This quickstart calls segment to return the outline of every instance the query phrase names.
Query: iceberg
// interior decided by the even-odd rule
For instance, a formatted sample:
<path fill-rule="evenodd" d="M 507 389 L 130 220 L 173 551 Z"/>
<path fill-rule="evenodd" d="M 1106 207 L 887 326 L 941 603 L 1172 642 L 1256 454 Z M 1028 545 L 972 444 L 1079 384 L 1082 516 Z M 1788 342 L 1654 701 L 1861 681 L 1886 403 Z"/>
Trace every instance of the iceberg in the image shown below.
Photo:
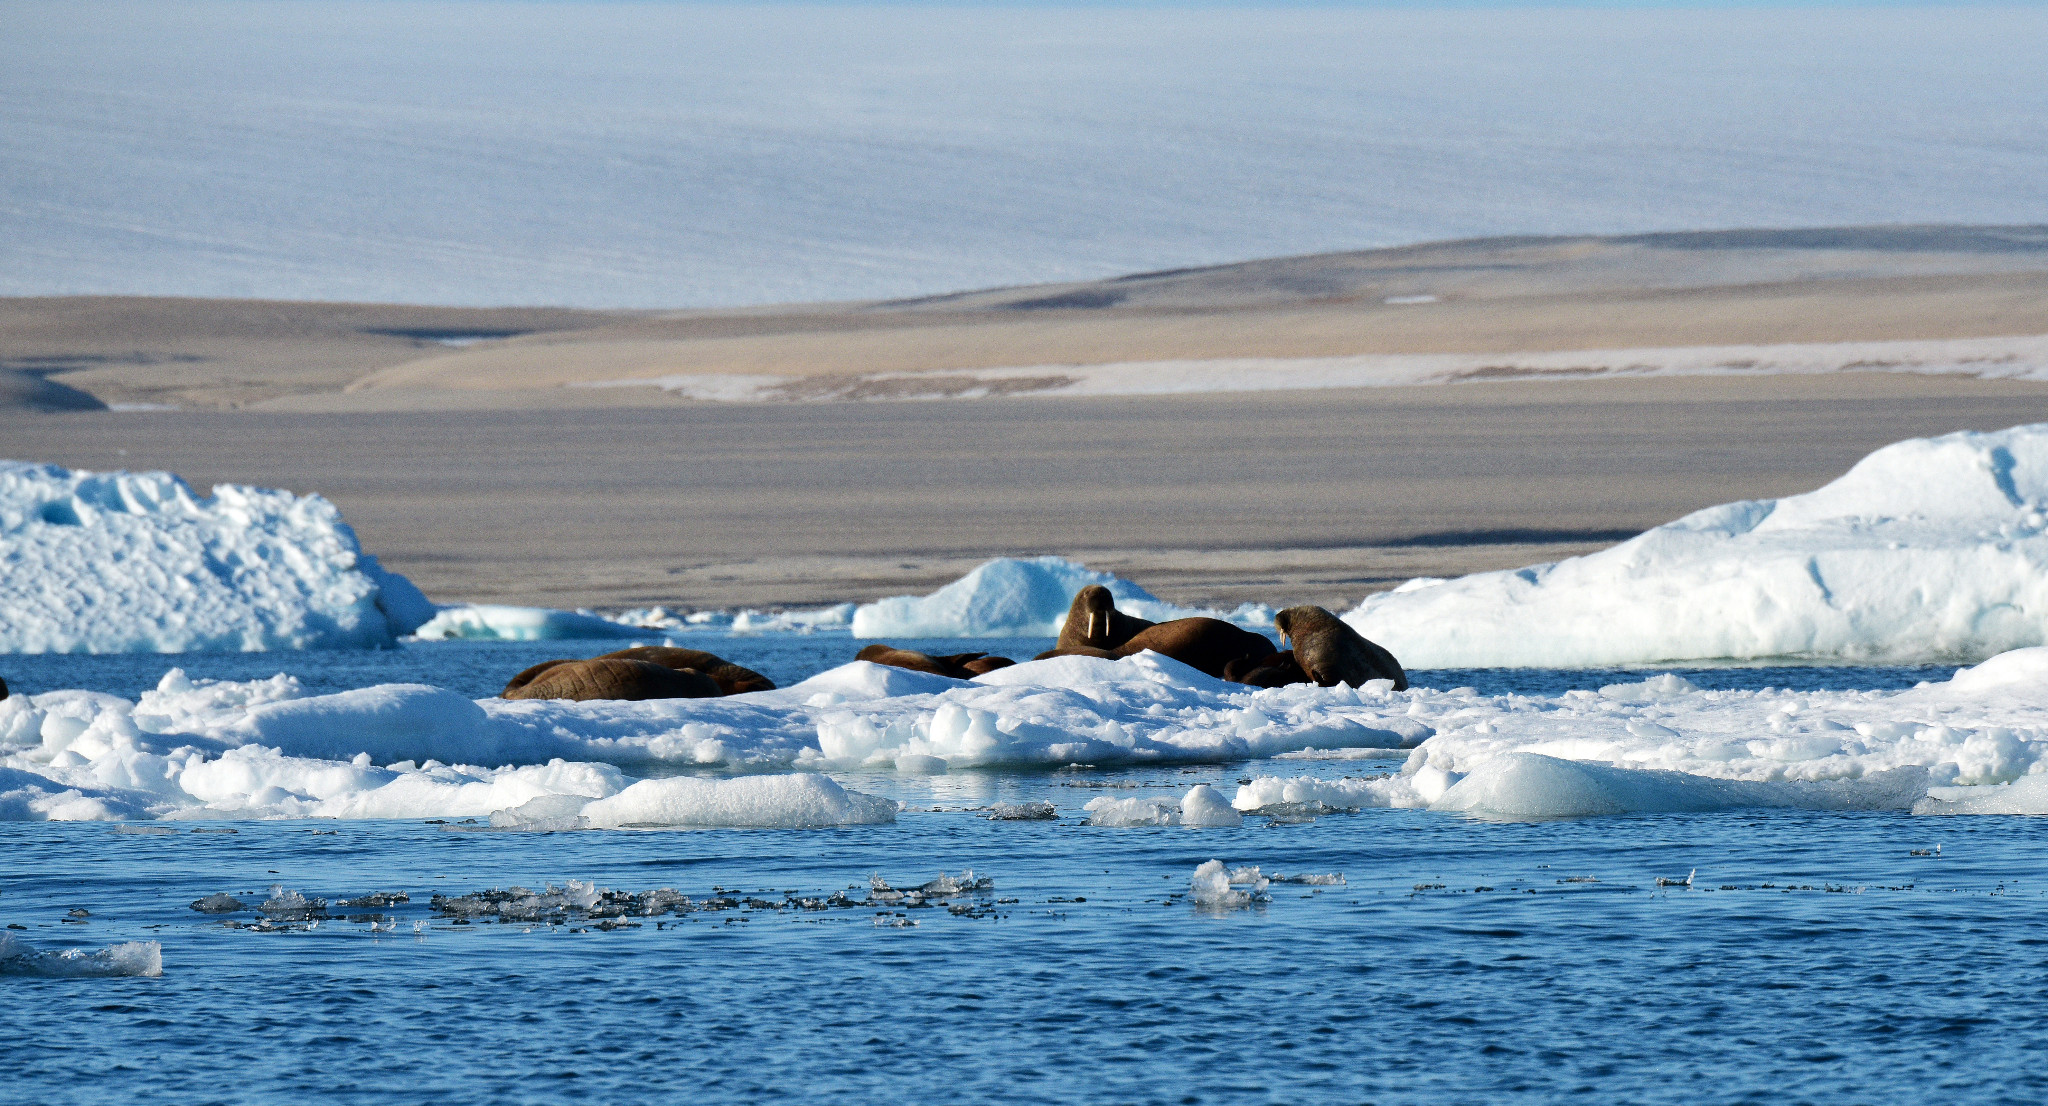
<path fill-rule="evenodd" d="M 1224 618 L 1258 629 L 1271 624 L 1272 608 L 1250 603 L 1230 613 L 1184 608 L 1163 601 L 1130 581 L 1052 555 L 1028 559 L 997 557 L 928 596 L 895 596 L 859 606 L 852 614 L 851 629 L 855 638 L 1057 637 L 1076 593 L 1088 585 L 1099 584 L 1109 589 L 1121 611 L 1155 622 L 1200 615 Z"/>
<path fill-rule="evenodd" d="M 1367 599 L 1344 617 L 1354 628 L 1396 653 L 1412 669 L 1509 666 L 1576 667 L 1719 658 L 1804 657 L 1875 663 L 1968 662 L 2048 641 L 2048 423 L 1991 433 L 1965 432 L 1900 442 L 1876 451 L 1824 488 L 1780 499 L 1735 502 L 1699 511 L 1601 552 L 1554 563 L 1442 581 L 1421 579 Z"/>
<path fill-rule="evenodd" d="M 488 604 L 455 604 L 438 606 L 430 618 L 411 632 L 418 640 L 529 641 L 576 639 L 604 639 L 646 637 L 652 628 L 621 623 L 587 612 Z"/>
<path fill-rule="evenodd" d="M 433 607 L 411 583 L 366 555 L 335 507 L 322 497 L 237 485 L 220 485 L 206 498 L 170 472 L 98 473 L 4 460 L 0 466 L 0 643 L 0 653 L 92 653 L 221 651 L 388 646 L 433 616 Z"/>

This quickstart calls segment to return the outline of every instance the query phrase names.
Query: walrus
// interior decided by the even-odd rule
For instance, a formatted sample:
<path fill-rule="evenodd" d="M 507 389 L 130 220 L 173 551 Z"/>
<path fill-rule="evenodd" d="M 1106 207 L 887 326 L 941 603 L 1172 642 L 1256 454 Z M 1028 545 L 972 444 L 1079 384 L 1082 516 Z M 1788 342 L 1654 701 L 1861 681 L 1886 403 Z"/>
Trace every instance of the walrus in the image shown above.
<path fill-rule="evenodd" d="M 645 661 L 675 670 L 693 670 L 708 676 L 718 684 L 725 695 L 774 690 L 777 686 L 765 676 L 705 651 L 665 646 L 638 646 L 603 655 L 603 659 L 620 659 Z"/>
<path fill-rule="evenodd" d="M 693 670 L 675 670 L 645 661 L 608 658 L 554 662 L 541 667 L 522 684 L 507 687 L 500 697 L 510 699 L 609 700 L 638 700 L 718 697 L 723 693 L 713 678 Z"/>
<path fill-rule="evenodd" d="M 1042 660 L 1060 656 L 1089 656 L 1115 660 L 1150 649 L 1184 663 L 1214 677 L 1223 678 L 1227 666 L 1233 662 L 1269 657 L 1276 651 L 1272 643 L 1265 635 L 1243 629 L 1223 620 L 1203 617 L 1194 617 L 1147 625 L 1121 645 L 1112 649 L 1083 645 L 1058 646 L 1033 658 Z"/>
<path fill-rule="evenodd" d="M 1357 688 L 1372 679 L 1392 679 L 1395 690 L 1405 690 L 1409 685 L 1404 669 L 1390 652 L 1361 635 L 1328 610 L 1315 606 L 1298 606 L 1279 611 L 1274 620 L 1284 645 L 1291 642 L 1298 665 L 1315 683 L 1326 687 L 1344 683 Z"/>
<path fill-rule="evenodd" d="M 1088 585 L 1076 593 L 1054 650 L 1082 647 L 1110 650 L 1119 648 L 1139 632 L 1154 627 L 1154 623 L 1124 613 L 1116 609 L 1113 595 L 1105 586 Z"/>
<path fill-rule="evenodd" d="M 1010 659 L 976 652 L 939 656 L 935 656 L 912 650 L 899 649 L 882 643 L 865 646 L 857 655 L 856 659 L 878 664 L 965 680 L 1015 663 Z"/>
<path fill-rule="evenodd" d="M 1313 682 L 1300 666 L 1293 650 L 1285 650 L 1266 657 L 1235 660 L 1226 665 L 1223 678 L 1236 682 L 1263 687 L 1279 687 Z"/>

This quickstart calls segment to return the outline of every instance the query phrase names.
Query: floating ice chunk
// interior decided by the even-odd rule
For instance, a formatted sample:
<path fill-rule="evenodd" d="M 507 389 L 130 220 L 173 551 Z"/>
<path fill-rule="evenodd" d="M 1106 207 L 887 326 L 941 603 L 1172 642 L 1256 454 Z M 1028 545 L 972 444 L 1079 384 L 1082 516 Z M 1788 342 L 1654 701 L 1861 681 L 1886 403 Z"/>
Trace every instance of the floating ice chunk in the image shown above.
<path fill-rule="evenodd" d="M 1255 868 L 1231 870 L 1222 861 L 1213 859 L 1198 866 L 1191 879 L 1190 898 L 1198 906 L 1216 909 L 1240 908 L 1271 900 L 1265 892 L 1267 882 Z M 1247 890 L 1234 889 L 1231 884 L 1240 882 L 1250 884 Z M 1239 874 L 1247 877 L 1239 881 Z"/>
<path fill-rule="evenodd" d="M 96 950 L 69 949 L 60 951 L 44 951 L 7 933 L 0 933 L 0 974 L 50 978 L 153 977 L 162 975 L 161 944 L 156 941 L 123 942 Z"/>
<path fill-rule="evenodd" d="M 687 777 L 642 780 L 611 797 L 590 802 L 581 813 L 592 826 L 602 828 L 649 826 L 741 827 L 804 827 L 887 823 L 895 820 L 898 805 L 890 800 L 846 789 L 826 776 L 809 772 L 715 780 Z"/>
<path fill-rule="evenodd" d="M 225 651 L 386 646 L 424 621 L 431 607 L 415 587 L 365 554 L 333 504 L 318 496 L 235 485 L 218 485 L 210 498 L 198 495 L 178 476 L 163 472 L 101 474 L 7 461 L 0 466 L 0 620 L 0 653 Z"/>
<path fill-rule="evenodd" d="M 1982 659 L 2010 649 L 2048 644 L 2048 423 L 1989 433 L 1966 432 L 1896 443 L 1872 453 L 1837 480 L 1813 492 L 1778 499 L 1731 503 L 1694 513 L 1597 554 L 1517 570 L 1476 574 L 1426 588 L 1375 594 L 1345 616 L 1348 622 L 1398 655 L 1411 668 L 1510 666 L 1590 666 L 1696 658 L 1827 657 L 1896 662 Z"/>
<path fill-rule="evenodd" d="M 189 904 L 193 910 L 208 914 L 221 914 L 239 912 L 247 909 L 246 903 L 224 892 L 207 895 Z"/>
<path fill-rule="evenodd" d="M 1283 806 L 1292 807 L 1318 804 L 1332 811 L 1355 811 L 1370 808 L 1420 805 L 1413 800 L 1410 782 L 1393 777 L 1325 779 L 1306 777 L 1283 777 L 1259 776 L 1240 786 L 1230 805 L 1240 811 L 1255 812 Z"/>
<path fill-rule="evenodd" d="M 2048 815 L 2048 775 L 2031 775 L 2003 785 L 1980 786 L 1941 786 L 1929 788 L 1926 795 L 1914 804 L 1912 811 L 1918 815 Z"/>
<path fill-rule="evenodd" d="M 271 921 L 303 921 L 325 915 L 326 902 L 322 899 L 309 898 L 294 890 L 287 889 L 280 884 L 274 884 L 269 889 L 269 898 L 257 907 Z"/>
<path fill-rule="evenodd" d="M 1089 825 L 1115 827 L 1182 825 L 1187 826 L 1233 826 L 1241 824 L 1242 816 L 1209 785 L 1201 784 L 1192 788 L 1179 800 L 1166 797 L 1143 797 L 1121 798 L 1098 796 L 1085 805 Z"/>
<path fill-rule="evenodd" d="M 413 630 L 413 637 L 423 640 L 525 641 L 626 638 L 646 636 L 648 627 L 623 624 L 593 614 L 541 608 L 480 604 L 459 604 L 438 607 L 431 619 Z"/>
<path fill-rule="evenodd" d="M 1927 793 L 1926 771 L 1909 768 L 1852 780 L 1810 781 L 1753 781 L 1718 779 L 1662 770 L 1627 769 L 1568 761 L 1531 753 L 1509 753 L 1484 762 L 1432 803 L 1431 810 L 1454 811 L 1509 818 L 1566 818 L 1634 812 L 1677 812 L 1766 807 L 1830 810 L 1910 810 L 1916 800 Z"/>
<path fill-rule="evenodd" d="M 1619 702 L 1630 703 L 1651 703 L 1679 699 L 1697 692 L 1698 688 L 1689 681 L 1672 673 L 1664 673 L 1638 682 L 1606 685 L 1600 688 L 1599 693 L 1602 697 Z"/>
<path fill-rule="evenodd" d="M 1348 882 L 1342 873 L 1300 874 L 1291 876 L 1275 873 L 1269 877 L 1271 882 L 1313 886 L 1345 886 Z"/>
<path fill-rule="evenodd" d="M 1235 826 L 1241 824 L 1242 816 L 1211 785 L 1203 784 L 1192 787 L 1180 801 L 1180 824 L 1191 826 Z"/>
<path fill-rule="evenodd" d="M 582 816 L 582 809 L 592 801 L 591 797 L 580 795 L 542 795 L 516 807 L 492 812 L 488 823 L 494 828 L 540 832 L 567 831 L 587 828 L 590 822 Z"/>
<path fill-rule="evenodd" d="M 1088 824 L 1096 826 L 1117 827 L 1159 826 L 1179 824 L 1179 805 L 1176 800 L 1166 797 L 1147 797 L 1117 798 L 1110 796 L 1098 796 L 1085 804 L 1084 809 L 1088 815 Z"/>

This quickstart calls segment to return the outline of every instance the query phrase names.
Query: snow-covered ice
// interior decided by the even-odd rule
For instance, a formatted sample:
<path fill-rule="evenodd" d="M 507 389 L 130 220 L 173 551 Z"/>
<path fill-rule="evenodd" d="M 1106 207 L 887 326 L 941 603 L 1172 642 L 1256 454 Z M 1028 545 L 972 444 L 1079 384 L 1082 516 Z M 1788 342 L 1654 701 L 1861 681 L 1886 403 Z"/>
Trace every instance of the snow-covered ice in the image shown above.
<path fill-rule="evenodd" d="M 2048 641 L 2048 423 L 1990 433 L 1963 432 L 1885 446 L 1818 491 L 1771 500 L 1741 501 L 1701 510 L 1601 552 L 1560 562 L 1449 580 L 1418 580 L 1368 598 L 1344 618 L 1360 632 L 1391 649 L 1411 669 L 1502 666 L 1578 667 L 1710 658 L 1812 657 L 1875 663 L 1965 662 Z"/>
<path fill-rule="evenodd" d="M 1097 583 L 1109 589 L 1122 612 L 1155 622 L 1198 615 L 1220 617 L 1257 627 L 1270 626 L 1272 608 L 1249 604 L 1227 614 L 1179 607 L 1162 601 L 1130 581 L 1052 555 L 1029 559 L 998 558 L 985 563 L 930 595 L 893 597 L 858 606 L 851 619 L 852 634 L 858 638 L 923 638 L 1020 636 L 1057 637 L 1075 595 L 1083 588 Z"/>
<path fill-rule="evenodd" d="M 431 617 L 432 607 L 416 588 L 366 555 L 334 506 L 322 497 L 237 485 L 218 485 L 210 497 L 199 495 L 179 477 L 166 472 L 76 472 L 56 466 L 0 460 L 0 653 L 217 651 L 387 646 Z"/>

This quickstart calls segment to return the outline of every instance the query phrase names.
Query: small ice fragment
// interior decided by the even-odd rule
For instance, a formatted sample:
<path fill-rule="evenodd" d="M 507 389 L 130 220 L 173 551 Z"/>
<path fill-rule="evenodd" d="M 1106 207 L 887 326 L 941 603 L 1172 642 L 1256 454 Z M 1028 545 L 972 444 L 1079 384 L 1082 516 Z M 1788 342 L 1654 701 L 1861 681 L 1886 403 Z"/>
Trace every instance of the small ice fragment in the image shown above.
<path fill-rule="evenodd" d="M 1263 893 L 1268 881 L 1258 876 L 1258 868 L 1227 869 L 1222 861 L 1212 859 L 1196 868 L 1191 881 L 1190 897 L 1196 905 L 1214 908 L 1238 908 L 1269 901 L 1271 897 Z M 1241 873 L 1250 875 L 1251 890 L 1237 890 L 1232 888 L 1233 878 Z"/>
<path fill-rule="evenodd" d="M 1333 886 L 1344 885 L 1348 882 L 1342 873 L 1286 875 L 1276 873 L 1267 878 L 1272 882 L 1316 886 Z"/>
<path fill-rule="evenodd" d="M 238 912 L 247 909 L 246 904 L 226 893 L 214 893 L 195 900 L 190 905 L 193 910 L 208 914 L 222 914 Z"/>
<path fill-rule="evenodd" d="M 270 897 L 258 907 L 266 917 L 274 921 L 299 921 L 325 915 L 326 900 L 308 898 L 295 891 L 286 889 L 281 884 L 270 886 Z"/>
<path fill-rule="evenodd" d="M 1031 820 L 1054 820 L 1058 818 L 1058 811 L 1054 804 L 1047 800 L 1034 800 L 1018 803 L 998 802 L 991 807 L 987 817 L 991 821 L 1012 820 L 1022 821 Z"/>

